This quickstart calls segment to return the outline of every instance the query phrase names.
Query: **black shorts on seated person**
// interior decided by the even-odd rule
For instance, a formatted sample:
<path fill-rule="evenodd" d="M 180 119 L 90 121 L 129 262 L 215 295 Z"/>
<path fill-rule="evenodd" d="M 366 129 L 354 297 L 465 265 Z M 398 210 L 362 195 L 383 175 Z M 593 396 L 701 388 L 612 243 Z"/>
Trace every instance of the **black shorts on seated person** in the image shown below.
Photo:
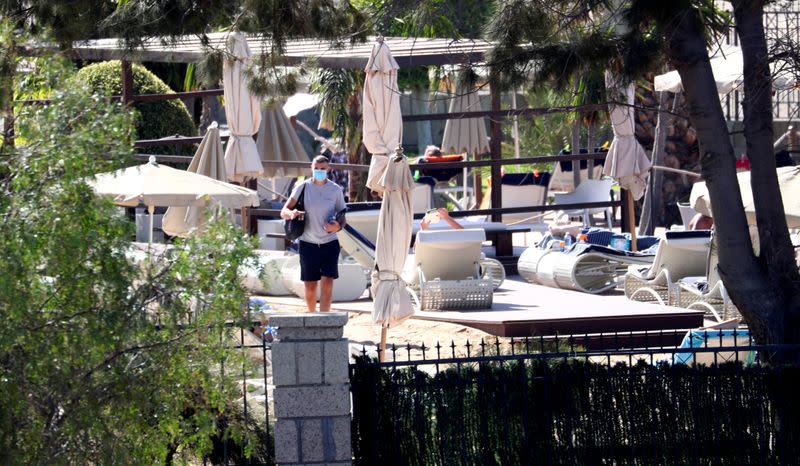
<path fill-rule="evenodd" d="M 301 271 L 301 281 L 319 281 L 322 276 L 329 277 L 334 279 L 338 278 L 338 258 L 340 251 L 340 246 L 338 240 L 334 240 L 320 245 L 303 241 L 299 241 L 299 251 Z"/>

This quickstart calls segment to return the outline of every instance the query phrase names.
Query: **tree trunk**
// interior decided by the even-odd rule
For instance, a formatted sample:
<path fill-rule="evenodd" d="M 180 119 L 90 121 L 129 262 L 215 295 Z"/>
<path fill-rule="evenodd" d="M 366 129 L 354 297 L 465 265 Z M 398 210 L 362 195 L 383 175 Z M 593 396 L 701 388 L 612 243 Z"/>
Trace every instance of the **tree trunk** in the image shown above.
<path fill-rule="evenodd" d="M 739 1 L 733 1 L 736 26 L 743 52 L 744 84 L 744 133 L 751 166 L 751 181 L 760 246 L 759 259 L 778 301 L 779 308 L 767 310 L 767 315 L 774 315 L 770 329 L 770 342 L 800 342 L 800 274 L 796 265 L 777 178 L 775 158 L 773 152 L 772 84 L 768 60 L 767 44 L 763 23 L 763 4 L 759 1 Z"/>
<path fill-rule="evenodd" d="M 578 113 L 576 111 L 571 129 L 571 155 L 580 155 L 580 118 Z M 573 189 L 577 188 L 581 181 L 580 164 L 580 160 L 572 160 L 573 180 Z M 574 86 L 574 93 L 576 96 L 579 88 L 579 79 L 577 76 Z"/>
<path fill-rule="evenodd" d="M 690 122 L 697 130 L 702 174 L 706 182 L 714 214 L 715 236 L 719 254 L 719 272 L 733 301 L 745 317 L 756 340 L 761 343 L 777 343 L 783 323 L 779 307 L 784 303 L 780 295 L 773 290 L 766 274 L 754 255 L 736 175 L 735 156 L 722 110 L 708 56 L 701 21 L 696 10 L 692 10 L 674 20 L 666 32 L 668 39 L 668 55 L 680 75 L 688 105 Z"/>
<path fill-rule="evenodd" d="M 593 121 L 587 125 L 587 149 L 588 153 L 593 153 L 594 149 L 594 140 L 596 123 Z M 593 179 L 593 172 L 595 164 L 595 159 L 587 160 L 587 179 Z"/>
<path fill-rule="evenodd" d="M 662 170 L 652 169 L 650 175 L 647 188 L 643 202 L 642 213 L 640 219 L 638 235 L 652 235 L 658 222 L 660 211 L 663 201 L 662 185 L 663 175 Z M 675 94 L 671 113 L 664 112 L 666 106 L 667 92 L 659 92 L 659 111 L 657 119 L 656 136 L 653 147 L 651 160 L 654 167 L 663 165 L 666 135 L 673 118 L 673 114 L 680 98 L 680 94 Z"/>
<path fill-rule="evenodd" d="M 13 150 L 15 146 L 15 127 L 14 104 L 14 92 L 15 70 L 13 70 L 0 83 L 0 108 L 3 116 L 2 141 L 0 144 L 0 153 Z M 6 58 L 12 63 L 16 63 L 16 41 L 13 41 L 3 48 L 8 48 L 4 51 L 12 56 Z"/>

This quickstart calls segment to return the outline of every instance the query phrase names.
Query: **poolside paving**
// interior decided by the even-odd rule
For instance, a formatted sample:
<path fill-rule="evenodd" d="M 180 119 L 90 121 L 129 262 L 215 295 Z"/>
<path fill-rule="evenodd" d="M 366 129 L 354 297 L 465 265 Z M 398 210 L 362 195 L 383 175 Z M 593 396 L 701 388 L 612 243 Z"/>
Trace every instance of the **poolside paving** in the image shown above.
<path fill-rule="evenodd" d="M 701 327 L 703 323 L 703 312 L 693 310 L 635 302 L 629 300 L 619 291 L 604 295 L 592 295 L 569 290 L 558 289 L 527 283 L 518 276 L 512 276 L 494 293 L 494 302 L 491 309 L 463 311 L 419 311 L 411 319 L 451 323 L 473 328 L 500 337 L 526 337 L 534 335 L 556 335 L 610 333 L 652 332 L 664 331 L 683 336 L 682 330 Z M 333 303 L 332 310 L 356 313 L 372 313 L 372 302 L 365 293 L 364 297 L 355 301 Z M 296 296 L 267 297 L 268 302 L 276 309 L 290 308 L 295 311 L 304 308 L 304 301 Z"/>

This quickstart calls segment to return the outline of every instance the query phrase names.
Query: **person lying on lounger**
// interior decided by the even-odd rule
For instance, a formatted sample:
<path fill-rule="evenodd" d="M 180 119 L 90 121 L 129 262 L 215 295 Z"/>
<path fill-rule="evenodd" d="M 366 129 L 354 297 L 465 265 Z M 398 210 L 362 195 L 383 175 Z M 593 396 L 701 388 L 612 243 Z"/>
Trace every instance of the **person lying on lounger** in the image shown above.
<path fill-rule="evenodd" d="M 420 223 L 420 230 L 426 230 L 432 224 L 437 223 L 441 220 L 444 220 L 452 229 L 463 229 L 462 225 L 461 225 L 451 217 L 446 208 L 440 208 L 428 210 Z"/>

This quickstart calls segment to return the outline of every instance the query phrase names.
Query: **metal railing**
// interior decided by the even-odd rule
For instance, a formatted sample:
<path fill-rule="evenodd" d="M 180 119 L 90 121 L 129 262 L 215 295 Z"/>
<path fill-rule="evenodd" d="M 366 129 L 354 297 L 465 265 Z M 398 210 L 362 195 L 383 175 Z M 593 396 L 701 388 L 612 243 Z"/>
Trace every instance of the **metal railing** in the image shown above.
<path fill-rule="evenodd" d="M 271 390 L 271 340 L 264 338 L 263 330 L 255 333 L 261 341 L 257 343 L 247 343 L 245 336 L 246 329 L 239 327 L 239 341 L 227 346 L 228 350 L 248 352 L 243 359 L 242 367 L 230 367 L 221 362 L 219 368 L 221 374 L 236 373 L 241 387 L 241 398 L 234 401 L 235 407 L 222 418 L 223 436 L 212 439 L 213 446 L 211 453 L 203 457 L 203 465 L 227 465 L 274 466 L 275 462 L 274 437 L 274 419 L 270 416 Z M 229 424 L 231 416 L 239 416 L 237 420 L 245 432 L 243 438 L 235 440 L 224 431 Z M 261 329 L 263 325 L 259 322 L 253 322 L 251 329 Z M 244 454 L 247 450 L 251 452 L 251 457 Z"/>

